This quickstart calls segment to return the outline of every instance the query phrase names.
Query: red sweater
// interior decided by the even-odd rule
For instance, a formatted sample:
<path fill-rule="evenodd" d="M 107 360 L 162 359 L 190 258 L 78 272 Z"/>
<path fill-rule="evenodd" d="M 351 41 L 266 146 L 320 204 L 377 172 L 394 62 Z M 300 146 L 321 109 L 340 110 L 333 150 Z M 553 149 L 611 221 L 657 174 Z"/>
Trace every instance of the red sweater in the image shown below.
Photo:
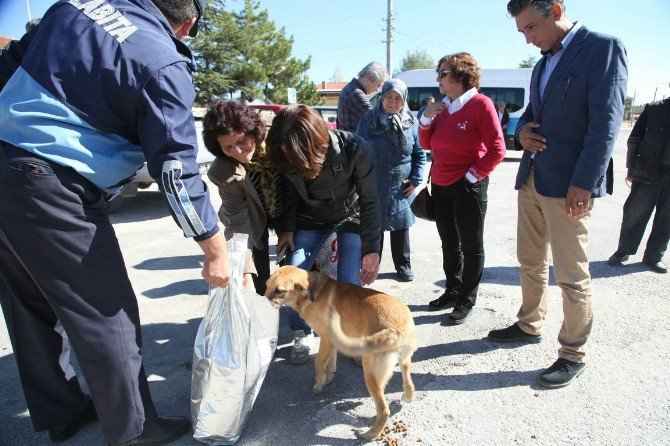
<path fill-rule="evenodd" d="M 437 185 L 446 186 L 453 184 L 464 177 L 467 172 L 472 168 L 477 171 L 475 176 L 481 179 L 488 176 L 497 165 L 503 160 L 506 150 L 501 127 L 495 107 L 490 98 L 481 94 L 476 94 L 459 110 L 452 114 L 445 110 L 434 118 L 429 126 L 420 126 L 419 130 L 420 142 L 423 147 L 432 150 L 433 161 L 431 175 L 431 182 Z"/>

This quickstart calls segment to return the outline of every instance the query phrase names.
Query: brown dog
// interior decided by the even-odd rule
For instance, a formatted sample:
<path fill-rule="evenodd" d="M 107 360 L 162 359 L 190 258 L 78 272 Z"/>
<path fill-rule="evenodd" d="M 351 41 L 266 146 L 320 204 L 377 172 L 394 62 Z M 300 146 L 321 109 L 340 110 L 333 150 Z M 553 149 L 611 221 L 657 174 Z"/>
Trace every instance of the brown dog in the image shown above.
<path fill-rule="evenodd" d="M 395 364 L 400 364 L 403 379 L 404 401 L 408 402 L 414 400 L 414 385 L 410 376 L 411 356 L 417 347 L 414 321 L 407 305 L 381 292 L 335 281 L 318 272 L 308 272 L 293 266 L 285 266 L 278 269 L 267 281 L 266 296 L 276 308 L 284 304 L 298 311 L 301 317 L 320 335 L 320 345 L 315 364 L 316 374 L 314 392 L 319 393 L 333 378 L 336 368 L 337 351 L 349 356 L 362 356 L 365 381 L 369 392 L 375 403 L 377 415 L 375 424 L 367 432 L 357 431 L 356 436 L 371 440 L 378 436 L 388 419 L 390 412 L 384 396 L 384 389 L 392 375 Z"/>

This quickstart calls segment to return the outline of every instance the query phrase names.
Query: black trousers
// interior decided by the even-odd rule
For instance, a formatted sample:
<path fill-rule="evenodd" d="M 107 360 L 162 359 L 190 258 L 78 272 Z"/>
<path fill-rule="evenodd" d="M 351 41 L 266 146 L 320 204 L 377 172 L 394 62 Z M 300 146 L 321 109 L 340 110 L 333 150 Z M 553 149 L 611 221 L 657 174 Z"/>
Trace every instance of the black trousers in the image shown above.
<path fill-rule="evenodd" d="M 483 232 L 487 203 L 487 191 L 489 181 L 488 177 L 472 185 L 464 179 L 448 186 L 431 185 L 431 192 L 433 199 L 437 230 L 441 239 L 443 258 L 443 267 L 446 278 L 446 288 L 455 290 L 459 297 L 457 303 L 474 306 L 476 302 L 478 287 L 482 277 L 485 259 L 483 239 Z"/>
<path fill-rule="evenodd" d="M 667 248 L 670 237 L 670 166 L 662 166 L 657 182 L 650 184 L 634 181 L 629 195 L 624 205 L 618 252 L 631 255 L 636 253 L 652 213 L 656 209 L 651 231 L 644 254 L 644 259 L 651 262 L 661 261 Z"/>
<path fill-rule="evenodd" d="M 400 272 L 404 269 L 408 269 L 411 270 L 410 249 L 409 228 L 399 229 L 401 230 L 390 231 L 390 241 L 392 258 L 396 271 Z M 380 249 L 379 254 L 381 259 L 383 250 L 384 240 L 384 231 L 382 231 L 380 237 Z"/>
<path fill-rule="evenodd" d="M 82 391 L 69 361 L 70 347 L 74 350 L 87 383 L 107 442 L 116 444 L 136 437 L 155 420 L 156 414 L 151 398 L 140 351 L 142 341 L 138 307 L 113 228 L 105 212 L 107 204 L 100 190 L 73 170 L 32 155 L 0 141 L 0 292 L 0 299 L 34 429 L 39 431 L 71 423 L 81 412 L 88 398 Z"/>
<path fill-rule="evenodd" d="M 262 296 L 266 290 L 266 283 L 270 276 L 269 244 L 269 232 L 267 226 L 261 239 L 262 249 L 259 249 L 254 246 L 252 250 L 252 256 L 257 273 L 253 278 L 256 293 Z"/>

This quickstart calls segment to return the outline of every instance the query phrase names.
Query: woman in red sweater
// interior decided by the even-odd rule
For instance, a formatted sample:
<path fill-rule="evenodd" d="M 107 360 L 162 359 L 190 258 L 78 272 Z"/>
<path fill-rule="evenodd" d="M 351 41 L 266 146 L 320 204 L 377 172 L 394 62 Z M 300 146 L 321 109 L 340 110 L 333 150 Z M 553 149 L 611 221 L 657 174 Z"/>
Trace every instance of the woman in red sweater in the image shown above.
<path fill-rule="evenodd" d="M 428 303 L 434 309 L 455 308 L 448 316 L 451 323 L 459 324 L 465 321 L 476 301 L 478 287 L 482 277 L 484 262 L 483 227 L 487 204 L 487 192 L 490 172 L 504 159 L 505 146 L 502 132 L 496 109 L 491 99 L 478 93 L 481 72 L 475 59 L 467 52 L 444 56 L 439 62 L 436 71 L 440 92 L 445 95 L 444 101 L 428 105 L 421 118 L 419 131 L 421 146 L 432 150 L 431 185 L 437 228 L 442 242 L 443 266 L 446 277 L 446 290 L 439 298 Z"/>

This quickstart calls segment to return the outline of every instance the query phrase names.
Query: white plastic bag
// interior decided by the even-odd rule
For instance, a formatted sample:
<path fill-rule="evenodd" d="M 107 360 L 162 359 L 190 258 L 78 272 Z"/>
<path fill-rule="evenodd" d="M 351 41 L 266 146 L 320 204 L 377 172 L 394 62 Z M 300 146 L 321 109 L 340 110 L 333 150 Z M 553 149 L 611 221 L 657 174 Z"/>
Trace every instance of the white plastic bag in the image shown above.
<path fill-rule="evenodd" d="M 227 243 L 233 277 L 228 287 L 210 289 L 207 311 L 199 327 L 195 342 L 192 371 L 191 414 L 195 439 L 211 445 L 232 445 L 239 439 L 276 349 L 278 332 L 279 312 L 263 297 L 242 288 L 242 280 L 248 235 L 237 234 Z"/>

